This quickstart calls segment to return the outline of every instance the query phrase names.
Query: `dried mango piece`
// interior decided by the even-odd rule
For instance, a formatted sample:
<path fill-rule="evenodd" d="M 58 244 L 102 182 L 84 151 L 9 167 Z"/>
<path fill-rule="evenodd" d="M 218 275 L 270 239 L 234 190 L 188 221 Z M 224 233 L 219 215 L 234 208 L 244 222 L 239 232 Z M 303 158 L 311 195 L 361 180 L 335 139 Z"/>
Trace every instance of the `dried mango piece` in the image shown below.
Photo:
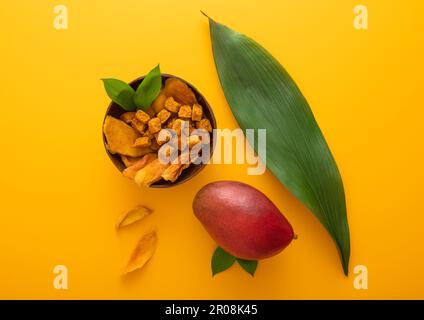
<path fill-rule="evenodd" d="M 159 118 L 155 117 L 156 118 L 152 118 L 148 123 L 149 131 L 151 134 L 154 134 L 160 131 L 161 129 L 161 120 Z"/>
<path fill-rule="evenodd" d="M 135 117 L 141 122 L 145 124 L 150 120 L 150 115 L 145 112 L 141 110 L 139 110 L 135 113 Z"/>
<path fill-rule="evenodd" d="M 150 133 L 147 129 L 142 135 L 144 137 L 149 137 L 147 138 L 152 139 L 154 138 L 154 134 Z"/>
<path fill-rule="evenodd" d="M 190 165 L 195 159 L 189 159 L 189 154 L 190 153 L 186 152 L 181 154 L 178 158 L 178 163 L 172 164 L 163 172 L 162 177 L 163 179 L 168 181 L 175 182 L 181 174 L 183 170 L 189 167 Z"/>
<path fill-rule="evenodd" d="M 142 158 L 140 157 L 131 157 L 123 155 L 120 155 L 122 161 L 126 167 L 129 167 L 133 165 Z"/>
<path fill-rule="evenodd" d="M 163 179 L 168 181 L 175 182 L 181 174 L 184 169 L 188 168 L 190 164 L 183 164 L 185 165 L 177 164 L 172 164 L 166 169 L 162 175 L 162 177 Z"/>
<path fill-rule="evenodd" d="M 212 127 L 210 121 L 207 119 L 205 118 L 196 123 L 198 124 L 195 126 L 199 129 L 203 129 L 209 131 L 207 132 L 212 132 Z"/>
<path fill-rule="evenodd" d="M 165 95 L 169 97 L 173 97 L 176 101 L 182 104 L 188 105 L 192 105 L 198 102 L 192 90 L 188 87 L 186 83 L 181 80 L 177 78 L 168 78 L 165 83 L 164 91 Z"/>
<path fill-rule="evenodd" d="M 125 268 L 124 269 L 123 274 L 126 274 L 141 268 L 152 258 L 156 249 L 157 243 L 157 236 L 155 231 L 150 231 L 142 236 L 132 253 L 130 258 Z"/>
<path fill-rule="evenodd" d="M 173 97 L 170 97 L 166 99 L 165 103 L 165 107 L 169 112 L 176 113 L 178 112 L 181 105 L 181 104 L 175 101 Z"/>
<path fill-rule="evenodd" d="M 155 134 L 155 138 L 158 145 L 160 146 L 165 143 L 169 141 L 170 141 L 171 137 L 172 137 L 172 133 L 168 130 L 166 129 L 162 129 L 160 132 Z"/>
<path fill-rule="evenodd" d="M 116 228 L 117 230 L 125 226 L 127 226 L 141 220 L 152 213 L 153 211 L 145 206 L 141 205 L 139 205 L 134 208 L 130 210 L 125 212 L 118 217 L 116 224 Z"/>
<path fill-rule="evenodd" d="M 164 109 L 165 110 L 161 110 L 157 115 L 157 116 L 160 120 L 163 125 L 169 118 L 170 118 L 171 114 L 169 111 Z"/>
<path fill-rule="evenodd" d="M 182 106 L 181 107 L 179 110 L 178 115 L 180 118 L 184 118 L 189 119 L 192 117 L 192 110 L 190 106 L 186 105 Z"/>
<path fill-rule="evenodd" d="M 194 104 L 192 110 L 192 120 L 195 121 L 200 121 L 202 119 L 203 115 L 203 111 L 202 106 L 198 105 L 199 104 Z"/>
<path fill-rule="evenodd" d="M 134 147 L 143 148 L 149 147 L 151 145 L 151 141 L 149 137 L 140 137 L 138 138 L 137 138 L 134 144 Z"/>
<path fill-rule="evenodd" d="M 142 149 L 133 147 L 135 140 L 140 136 L 138 132 L 128 125 L 122 121 L 111 116 L 107 116 L 104 123 L 103 128 L 109 150 L 113 153 L 117 153 L 133 157 L 139 157 L 145 154 Z"/>
<path fill-rule="evenodd" d="M 175 131 L 175 132 L 179 137 L 182 133 L 186 134 L 188 131 L 189 126 L 190 126 L 188 121 L 180 119 L 176 119 L 173 123 L 171 129 Z"/>
<path fill-rule="evenodd" d="M 159 159 L 156 159 L 149 163 L 143 168 L 137 172 L 134 178 L 134 181 L 138 184 L 136 185 L 148 187 L 155 182 L 159 181 L 160 180 L 163 173 L 169 166 L 169 164 L 165 164 L 161 163 Z"/>
<path fill-rule="evenodd" d="M 128 124 L 130 124 L 132 120 L 133 120 L 135 116 L 135 112 L 127 112 L 123 113 L 120 117 L 121 120 Z"/>
<path fill-rule="evenodd" d="M 140 121 L 139 119 L 135 118 L 134 118 L 131 123 L 131 126 L 141 134 L 143 134 L 146 128 L 146 124 Z"/>
<path fill-rule="evenodd" d="M 137 162 L 132 165 L 128 167 L 123 171 L 123 175 L 133 180 L 137 172 L 143 168 L 149 163 L 158 158 L 156 153 L 149 153 L 140 158 Z M 151 150 L 149 151 L 154 151 L 152 150 Z"/>
<path fill-rule="evenodd" d="M 158 143 L 156 139 L 154 139 L 153 141 L 152 139 L 152 144 L 150 148 L 155 151 L 158 151 L 160 149 L 160 145 Z"/>
<path fill-rule="evenodd" d="M 201 140 L 199 136 L 197 135 L 190 135 L 188 139 L 188 146 L 190 149 L 196 145 L 201 142 Z"/>
<path fill-rule="evenodd" d="M 151 116 L 153 116 L 160 111 L 165 108 L 165 102 L 167 98 L 166 94 L 165 96 L 163 89 L 161 92 L 152 104 L 152 105 L 147 111 L 147 113 Z"/>
<path fill-rule="evenodd" d="M 174 123 L 178 118 L 176 116 L 172 116 L 168 121 L 166 124 L 167 129 L 168 128 L 172 128 L 172 127 Z"/>

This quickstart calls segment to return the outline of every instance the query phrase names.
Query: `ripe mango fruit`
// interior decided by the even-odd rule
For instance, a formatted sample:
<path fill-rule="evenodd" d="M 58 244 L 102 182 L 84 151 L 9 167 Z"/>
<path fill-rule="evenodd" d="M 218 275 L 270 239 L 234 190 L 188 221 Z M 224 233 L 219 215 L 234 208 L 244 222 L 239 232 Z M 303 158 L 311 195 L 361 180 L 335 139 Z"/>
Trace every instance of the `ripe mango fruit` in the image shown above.
<path fill-rule="evenodd" d="M 277 254 L 287 247 L 295 237 L 292 226 L 275 205 L 263 193 L 251 186 L 237 181 L 218 181 L 206 185 L 197 193 L 193 201 L 193 212 L 213 239 L 226 251 L 238 258 L 250 260 L 258 260 L 268 258 Z"/>

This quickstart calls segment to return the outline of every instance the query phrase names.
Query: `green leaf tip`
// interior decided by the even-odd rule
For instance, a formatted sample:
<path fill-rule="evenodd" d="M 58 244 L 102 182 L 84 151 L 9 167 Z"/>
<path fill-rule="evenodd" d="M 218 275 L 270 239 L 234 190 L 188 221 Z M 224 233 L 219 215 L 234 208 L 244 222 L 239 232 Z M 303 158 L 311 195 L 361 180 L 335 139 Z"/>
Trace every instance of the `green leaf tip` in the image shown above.
<path fill-rule="evenodd" d="M 255 41 L 217 22 L 209 23 L 214 61 L 223 91 L 229 105 L 241 129 L 267 129 L 266 156 L 266 165 L 277 179 L 316 216 L 334 240 L 339 252 L 344 274 L 348 274 L 350 251 L 350 238 L 343 182 L 335 160 L 310 108 L 308 103 L 297 85 L 285 69 L 268 51 Z M 253 141 L 249 141 L 257 153 L 259 145 Z"/>
<path fill-rule="evenodd" d="M 255 273 L 257 268 L 258 262 L 257 260 L 248 260 L 236 258 L 240 266 L 253 277 Z"/>
<path fill-rule="evenodd" d="M 131 86 L 125 82 L 117 79 L 110 78 L 102 79 L 106 92 L 113 102 L 119 105 L 127 111 L 131 111 L 137 108 L 133 100 L 135 92 Z"/>
<path fill-rule="evenodd" d="M 206 17 L 211 21 L 215 22 L 215 20 L 213 19 L 203 11 L 201 10 L 200 9 L 201 14 L 202 14 Z"/>
<path fill-rule="evenodd" d="M 138 87 L 133 98 L 135 105 L 139 108 L 146 110 L 148 109 L 159 94 L 162 86 L 162 80 L 160 68 L 160 64 L 159 64 L 149 72 L 145 77 Z"/>
<path fill-rule="evenodd" d="M 217 247 L 213 254 L 211 262 L 212 276 L 214 276 L 218 273 L 222 272 L 228 269 L 235 263 L 236 259 L 236 258 L 224 250 L 220 247 Z"/>

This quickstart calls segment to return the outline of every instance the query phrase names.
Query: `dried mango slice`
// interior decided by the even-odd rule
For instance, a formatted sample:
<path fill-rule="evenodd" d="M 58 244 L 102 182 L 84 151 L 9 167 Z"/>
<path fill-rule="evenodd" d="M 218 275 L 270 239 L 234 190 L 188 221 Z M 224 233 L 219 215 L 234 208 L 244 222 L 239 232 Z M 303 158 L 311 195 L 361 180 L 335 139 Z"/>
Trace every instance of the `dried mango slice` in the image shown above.
<path fill-rule="evenodd" d="M 107 142 L 109 149 L 112 153 L 117 153 L 133 157 L 137 157 L 141 156 L 146 153 L 142 149 L 133 147 L 134 141 L 141 135 L 131 127 L 122 121 L 111 116 L 107 116 L 104 123 L 103 127 L 103 131 L 106 137 Z"/>
<path fill-rule="evenodd" d="M 144 148 L 138 148 L 143 151 L 141 157 L 133 158 L 134 159 L 139 159 L 133 163 L 122 171 L 123 175 L 128 178 L 133 179 L 137 171 L 144 167 L 145 165 L 156 158 L 157 158 L 157 155 L 153 153 L 154 151 L 152 148 L 148 147 Z M 121 155 L 121 160 L 124 156 Z M 127 163 L 129 162 L 127 159 Z"/>
<path fill-rule="evenodd" d="M 179 79 L 175 78 L 168 78 L 165 83 L 165 86 L 163 92 L 168 97 L 172 97 L 178 102 L 185 105 L 192 105 L 198 102 L 192 90 L 188 87 L 186 83 Z"/>
<path fill-rule="evenodd" d="M 125 226 L 131 225 L 132 224 L 143 219 L 152 213 L 153 211 L 145 206 L 141 205 L 139 205 L 134 208 L 130 210 L 125 212 L 118 217 L 116 224 L 116 228 L 117 230 Z"/>
<path fill-rule="evenodd" d="M 193 161 L 195 161 L 195 159 L 189 159 L 189 152 L 183 152 L 178 158 L 178 162 L 174 164 L 174 163 L 164 170 L 162 177 L 163 179 L 168 181 L 175 182 L 181 174 L 184 169 L 188 168 Z"/>
<path fill-rule="evenodd" d="M 163 109 L 164 109 L 165 105 L 165 102 L 167 98 L 163 90 L 161 92 L 152 104 L 152 105 L 147 111 L 148 114 L 152 117 Z"/>
<path fill-rule="evenodd" d="M 137 172 L 143 168 L 149 163 L 156 159 L 157 159 L 157 154 L 153 153 L 148 153 L 141 158 L 135 163 L 129 167 L 128 167 L 123 171 L 123 175 L 133 180 Z"/>
<path fill-rule="evenodd" d="M 129 167 L 133 165 L 141 159 L 141 157 L 131 157 L 123 155 L 120 155 L 122 161 L 126 167 Z"/>
<path fill-rule="evenodd" d="M 137 244 L 131 255 L 131 256 L 123 272 L 124 275 L 134 271 L 143 267 L 153 256 L 157 246 L 157 236 L 155 231 L 151 231 L 142 236 L 142 237 Z"/>
<path fill-rule="evenodd" d="M 184 169 L 188 168 L 190 164 L 172 164 L 166 169 L 162 175 L 162 177 L 163 179 L 168 181 L 175 182 L 181 174 Z"/>
<path fill-rule="evenodd" d="M 160 180 L 163 173 L 169 166 L 169 164 L 163 164 L 159 159 L 155 159 L 149 163 L 135 174 L 134 181 L 138 184 L 136 185 L 148 187 L 155 182 L 159 181 Z"/>

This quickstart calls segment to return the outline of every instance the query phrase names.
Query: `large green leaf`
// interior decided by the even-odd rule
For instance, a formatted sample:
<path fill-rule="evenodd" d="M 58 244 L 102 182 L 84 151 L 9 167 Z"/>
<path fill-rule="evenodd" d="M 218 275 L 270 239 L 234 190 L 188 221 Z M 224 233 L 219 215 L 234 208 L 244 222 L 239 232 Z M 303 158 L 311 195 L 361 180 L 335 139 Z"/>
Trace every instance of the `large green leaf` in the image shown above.
<path fill-rule="evenodd" d="M 279 180 L 318 218 L 334 240 L 339 250 L 344 271 L 347 276 L 350 251 L 350 244 L 344 191 L 342 181 L 336 164 L 322 133 L 306 100 L 293 80 L 284 68 L 261 46 L 253 40 L 244 35 L 234 31 L 223 25 L 209 19 L 210 31 L 215 62 L 222 88 L 233 113 L 242 129 L 267 129 L 266 165 Z M 257 145 L 251 142 L 257 152 Z"/>

